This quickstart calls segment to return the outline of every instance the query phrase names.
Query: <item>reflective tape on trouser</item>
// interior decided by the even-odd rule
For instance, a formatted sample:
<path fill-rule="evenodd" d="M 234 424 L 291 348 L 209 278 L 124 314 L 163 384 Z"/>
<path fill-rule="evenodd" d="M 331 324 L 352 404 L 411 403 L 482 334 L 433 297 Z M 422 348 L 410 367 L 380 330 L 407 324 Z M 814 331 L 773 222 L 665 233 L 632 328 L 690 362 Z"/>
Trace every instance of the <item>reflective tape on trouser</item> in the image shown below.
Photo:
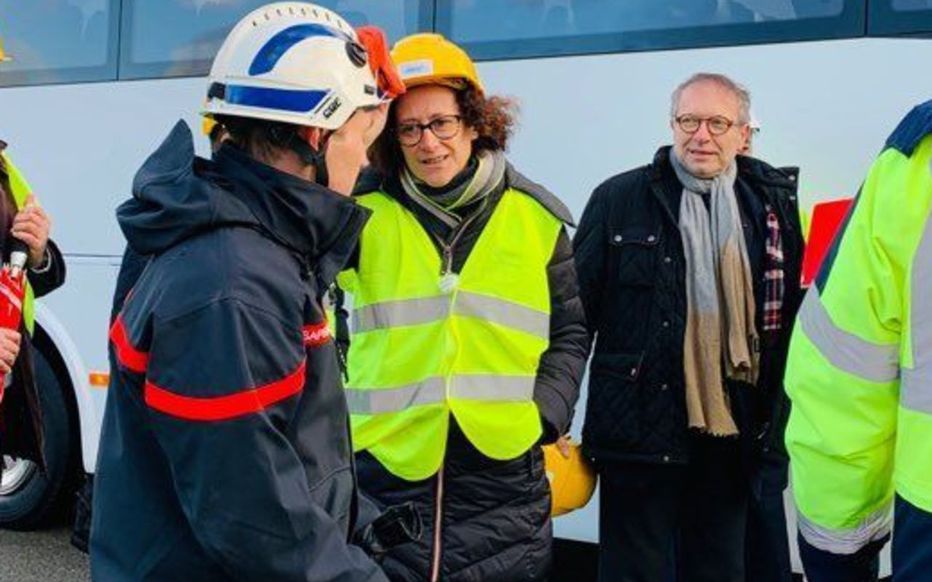
<path fill-rule="evenodd" d="M 807 519 L 801 512 L 797 512 L 797 522 L 800 533 L 809 544 L 821 550 L 836 554 L 849 555 L 854 554 L 869 543 L 880 539 L 890 533 L 892 524 L 892 504 L 877 511 L 863 520 L 857 527 L 841 529 L 831 528 L 821 526 Z"/>
<path fill-rule="evenodd" d="M 390 388 L 346 388 L 346 395 L 350 412 L 354 414 L 377 414 L 397 412 L 416 406 L 443 403 L 446 397 L 444 377 L 433 377 L 417 383 Z M 450 379 L 450 398 L 491 402 L 513 402 L 530 401 L 533 394 L 535 378 L 531 376 L 506 376 L 487 374 L 489 375 L 458 375 Z"/>
<path fill-rule="evenodd" d="M 393 327 L 422 324 L 443 319 L 450 314 L 451 297 L 445 295 L 433 297 L 381 302 L 355 309 L 353 313 L 353 332 L 365 332 Z M 478 318 L 521 331 L 545 339 L 549 337 L 550 314 L 506 300 L 486 295 L 461 291 L 456 294 L 453 310 L 453 314 Z"/>
<path fill-rule="evenodd" d="M 913 367 L 902 369 L 902 376 L 900 402 L 903 407 L 932 415 L 932 304 L 927 297 L 932 289 L 932 218 L 927 218 L 924 234 L 914 257 L 911 284 L 911 309 L 910 320 Z"/>
<path fill-rule="evenodd" d="M 835 326 L 822 301 L 817 287 L 813 285 L 807 293 L 800 309 L 799 318 L 800 324 L 806 335 L 832 365 L 841 370 L 869 381 L 881 383 L 893 381 L 899 377 L 899 346 L 895 344 L 884 345 L 869 342 Z"/>

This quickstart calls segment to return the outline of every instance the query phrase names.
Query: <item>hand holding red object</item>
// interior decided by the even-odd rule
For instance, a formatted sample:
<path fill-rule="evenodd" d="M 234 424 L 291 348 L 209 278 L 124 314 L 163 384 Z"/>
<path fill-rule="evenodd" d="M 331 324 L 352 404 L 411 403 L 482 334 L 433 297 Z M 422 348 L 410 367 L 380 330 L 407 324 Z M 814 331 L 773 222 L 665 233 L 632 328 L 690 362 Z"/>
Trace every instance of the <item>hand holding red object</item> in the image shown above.
<path fill-rule="evenodd" d="M 359 42 L 367 50 L 369 65 L 378 83 L 379 90 L 389 99 L 393 99 L 405 93 L 405 86 L 392 60 L 384 32 L 376 26 L 363 26 L 356 29 Z"/>
<path fill-rule="evenodd" d="M 19 331 L 22 318 L 22 308 L 25 291 L 25 272 L 20 268 L 12 268 L 5 264 L 0 272 L 0 402 L 2 402 L 6 376 L 10 372 L 19 353 L 21 338 Z"/>

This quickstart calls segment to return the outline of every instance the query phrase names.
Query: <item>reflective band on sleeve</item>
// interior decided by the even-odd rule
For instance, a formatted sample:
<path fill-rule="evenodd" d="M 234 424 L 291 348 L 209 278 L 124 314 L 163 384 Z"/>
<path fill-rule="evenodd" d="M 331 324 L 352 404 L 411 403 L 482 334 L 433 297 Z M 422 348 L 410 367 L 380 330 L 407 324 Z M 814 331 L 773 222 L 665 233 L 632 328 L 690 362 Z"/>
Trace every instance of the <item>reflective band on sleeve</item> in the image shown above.
<path fill-rule="evenodd" d="M 441 403 L 445 398 L 445 383 L 442 377 L 431 377 L 419 383 L 384 389 L 346 389 L 346 397 L 350 412 L 354 414 L 377 414 L 401 411 L 416 406 Z"/>
<path fill-rule="evenodd" d="M 901 393 L 900 397 L 902 407 L 932 415 L 932 304 L 927 297 L 932 287 L 932 219 L 927 218 L 924 234 L 913 260 L 913 268 L 911 284 L 911 308 L 910 323 L 912 335 L 913 369 L 905 368 L 902 371 Z"/>
<path fill-rule="evenodd" d="M 858 527 L 847 529 L 834 529 L 818 525 L 806 518 L 801 512 L 797 512 L 797 521 L 800 533 L 809 544 L 821 550 L 835 554 L 850 555 L 855 553 L 869 543 L 880 539 L 889 534 L 891 530 L 892 520 L 892 504 L 868 516 Z"/>
<path fill-rule="evenodd" d="M 538 311 L 519 304 L 490 296 L 461 291 L 458 295 L 453 312 L 459 315 L 474 317 L 519 330 L 544 339 L 549 339 L 550 314 Z"/>
<path fill-rule="evenodd" d="M 535 376 L 469 375 L 460 375 L 454 377 L 451 384 L 451 397 L 459 399 L 502 402 L 529 401 L 533 395 Z"/>
<path fill-rule="evenodd" d="M 357 333 L 409 325 L 416 325 L 444 319 L 449 314 L 450 299 L 447 295 L 438 297 L 417 298 L 383 302 L 362 307 L 354 310 L 352 316 L 353 331 Z"/>
<path fill-rule="evenodd" d="M 871 343 L 835 326 L 822 301 L 817 286 L 813 286 L 807 293 L 800 309 L 799 318 L 800 324 L 806 335 L 832 365 L 841 370 L 869 381 L 881 383 L 896 380 L 899 376 L 898 352 L 900 347 L 896 344 L 884 345 Z"/>
<path fill-rule="evenodd" d="M 147 381 L 144 390 L 144 399 L 148 406 L 165 414 L 186 420 L 207 422 L 229 420 L 261 411 L 270 406 L 297 394 L 303 390 L 306 374 L 306 362 L 302 361 L 297 369 L 282 379 L 261 386 L 222 396 L 204 397 L 194 397 L 178 394 Z"/>
<path fill-rule="evenodd" d="M 149 356 L 148 353 L 137 350 L 130 342 L 121 315 L 116 318 L 110 330 L 110 339 L 113 344 L 117 361 L 128 370 L 138 373 L 145 373 L 147 369 Z"/>

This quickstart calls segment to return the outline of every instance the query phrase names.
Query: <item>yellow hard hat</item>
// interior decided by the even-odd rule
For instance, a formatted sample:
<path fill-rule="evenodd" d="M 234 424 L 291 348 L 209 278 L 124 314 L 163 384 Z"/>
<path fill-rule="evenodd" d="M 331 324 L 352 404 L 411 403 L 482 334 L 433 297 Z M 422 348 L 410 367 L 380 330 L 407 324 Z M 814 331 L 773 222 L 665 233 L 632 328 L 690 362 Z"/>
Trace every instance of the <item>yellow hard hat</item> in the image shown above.
<path fill-rule="evenodd" d="M 1 38 L 0 41 L 0 62 L 9 61 L 13 58 L 6 54 L 5 49 L 4 51 L 3 42 Z"/>
<path fill-rule="evenodd" d="M 579 443 L 570 443 L 570 458 L 565 458 L 555 445 L 548 445 L 543 447 L 546 474 L 551 486 L 551 494 L 552 498 L 551 515 L 556 517 L 584 507 L 590 500 L 596 485 L 596 475 L 592 467 L 583 455 Z"/>
<path fill-rule="evenodd" d="M 218 122 L 212 118 L 204 116 L 202 120 L 202 127 L 201 125 L 202 134 L 209 137 L 214 128 Z"/>
<path fill-rule="evenodd" d="M 440 84 L 459 89 L 464 88 L 467 83 L 473 86 L 483 95 L 484 90 L 473 61 L 463 49 L 436 33 L 419 33 L 402 38 L 394 46 L 390 54 L 407 89 L 426 84 Z"/>

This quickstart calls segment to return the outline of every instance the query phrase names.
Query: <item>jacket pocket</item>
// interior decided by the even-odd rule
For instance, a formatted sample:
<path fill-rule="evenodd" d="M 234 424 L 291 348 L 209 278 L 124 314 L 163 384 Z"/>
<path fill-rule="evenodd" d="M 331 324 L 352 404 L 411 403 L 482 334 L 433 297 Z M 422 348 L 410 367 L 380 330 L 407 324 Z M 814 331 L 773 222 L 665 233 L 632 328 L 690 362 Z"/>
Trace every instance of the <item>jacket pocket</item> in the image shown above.
<path fill-rule="evenodd" d="M 617 283 L 623 286 L 653 286 L 656 278 L 657 259 L 661 237 L 659 228 L 646 225 L 635 224 L 609 229 L 609 244 L 614 257 Z"/>
<path fill-rule="evenodd" d="M 597 353 L 593 358 L 590 371 L 585 440 L 598 447 L 635 447 L 640 440 L 641 430 L 641 414 L 639 402 L 640 379 L 643 356 L 642 352 L 634 353 Z"/>

